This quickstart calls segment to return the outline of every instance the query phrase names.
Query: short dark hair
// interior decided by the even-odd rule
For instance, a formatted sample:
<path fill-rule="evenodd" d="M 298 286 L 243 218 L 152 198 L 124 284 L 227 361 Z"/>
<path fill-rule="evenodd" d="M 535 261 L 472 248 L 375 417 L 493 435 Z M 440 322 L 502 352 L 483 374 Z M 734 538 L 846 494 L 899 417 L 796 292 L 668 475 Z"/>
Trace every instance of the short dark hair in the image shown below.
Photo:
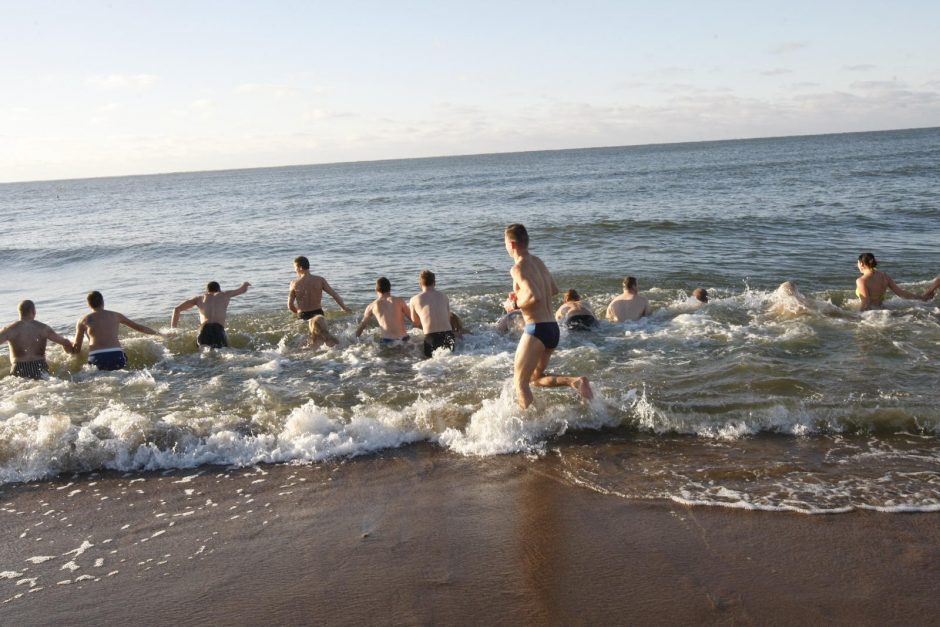
<path fill-rule="evenodd" d="M 877 261 L 874 255 L 870 252 L 866 252 L 859 255 L 858 260 L 860 262 L 866 267 L 873 269 L 877 267 Z"/>
<path fill-rule="evenodd" d="M 580 301 L 581 299 L 579 293 L 574 289 L 570 289 L 565 292 L 564 297 L 564 302 L 573 301 Z"/>
<path fill-rule="evenodd" d="M 96 290 L 89 293 L 86 299 L 87 303 L 92 309 L 96 309 L 100 308 L 104 306 L 104 301 L 103 296 L 100 292 Z"/>
<path fill-rule="evenodd" d="M 428 270 L 423 270 L 419 276 L 419 284 L 426 286 L 434 286 L 436 283 L 436 279 L 435 275 L 432 271 Z"/>
<path fill-rule="evenodd" d="M 706 289 L 700 287 L 693 290 L 693 295 L 698 301 L 703 302 L 708 302 L 708 294 Z"/>
<path fill-rule="evenodd" d="M 221 290 L 219 283 L 215 281 L 210 281 L 207 285 L 207 292 L 212 293 L 220 292 Z"/>
<path fill-rule="evenodd" d="M 376 291 L 384 294 L 391 292 L 391 285 L 389 280 L 385 277 L 381 277 L 376 280 Z"/>
<path fill-rule="evenodd" d="M 299 256 L 294 259 L 294 264 L 299 266 L 305 270 L 309 270 L 310 266 L 309 261 L 305 256 Z"/>
<path fill-rule="evenodd" d="M 21 318 L 35 312 L 35 305 L 33 301 L 27 299 L 20 302 L 18 306 L 18 310 Z"/>
<path fill-rule="evenodd" d="M 505 230 L 505 236 L 511 241 L 517 243 L 523 247 L 527 248 L 529 244 L 529 236 L 526 229 L 522 224 L 515 223 L 508 226 Z"/>
<path fill-rule="evenodd" d="M 632 276 L 626 276 L 623 280 L 623 287 L 627 290 L 633 292 L 637 291 L 637 279 Z"/>

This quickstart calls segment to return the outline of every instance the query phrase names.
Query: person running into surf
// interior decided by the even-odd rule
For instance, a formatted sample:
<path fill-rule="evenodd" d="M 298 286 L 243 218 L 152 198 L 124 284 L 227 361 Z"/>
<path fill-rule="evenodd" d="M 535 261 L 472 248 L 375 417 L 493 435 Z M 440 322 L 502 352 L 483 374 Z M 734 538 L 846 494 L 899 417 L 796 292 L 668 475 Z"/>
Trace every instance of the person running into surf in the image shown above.
<path fill-rule="evenodd" d="M 289 294 L 288 305 L 289 310 L 304 320 L 309 320 L 315 316 L 324 314 L 321 303 L 323 291 L 331 296 L 338 305 L 347 313 L 351 312 L 337 292 L 330 286 L 326 279 L 320 276 L 311 274 L 309 270 L 310 266 L 309 261 L 305 256 L 299 256 L 294 259 L 294 268 L 298 278 L 291 282 Z"/>
<path fill-rule="evenodd" d="M 636 277 L 628 276 L 623 279 L 623 293 L 612 300 L 607 309 L 606 316 L 607 320 L 616 323 L 638 320 L 643 317 L 651 315 L 652 311 L 648 299 L 639 293 Z"/>
<path fill-rule="evenodd" d="M 322 315 L 316 315 L 308 321 L 308 326 L 310 334 L 306 346 L 308 348 L 318 348 L 324 345 L 331 348 L 336 346 L 340 341 L 330 332 L 326 318 Z"/>
<path fill-rule="evenodd" d="M 565 292 L 563 299 L 563 303 L 558 309 L 555 314 L 556 320 L 570 330 L 589 330 L 597 324 L 596 318 L 589 306 L 582 300 L 578 292 L 574 289 L 570 289 Z"/>
<path fill-rule="evenodd" d="M 452 351 L 456 348 L 455 337 L 450 319 L 449 301 L 446 295 L 436 290 L 436 276 L 429 270 L 425 270 L 420 273 L 419 282 L 422 292 L 412 297 L 409 303 L 410 317 L 414 326 L 423 330 L 424 334 L 424 356 L 430 358 L 437 348 L 445 347 Z"/>
<path fill-rule="evenodd" d="M 893 279 L 882 271 L 876 269 L 877 261 L 872 253 L 866 252 L 858 256 L 857 267 L 862 274 L 856 281 L 856 293 L 860 301 L 860 311 L 865 311 L 873 309 L 881 309 L 888 289 L 892 290 L 899 297 L 912 300 L 923 300 L 925 296 L 915 294 L 897 286 Z"/>
<path fill-rule="evenodd" d="M 47 325 L 35 320 L 36 312 L 35 304 L 30 300 L 23 300 L 18 307 L 20 319 L 0 331 L 0 343 L 7 342 L 9 346 L 11 366 L 10 375 L 25 378 L 40 379 L 49 374 L 49 368 L 45 359 L 46 345 L 49 340 L 60 344 L 69 355 L 76 352 L 71 341 L 58 334 Z"/>
<path fill-rule="evenodd" d="M 231 298 L 246 293 L 251 283 L 245 282 L 238 288 L 234 290 L 222 291 L 218 282 L 212 281 L 207 284 L 206 292 L 185 301 L 174 308 L 171 319 L 171 328 L 177 328 L 181 312 L 194 307 L 198 308 L 201 321 L 197 342 L 198 346 L 207 346 L 213 348 L 228 347 L 228 342 L 224 326 L 226 319 L 227 309 Z"/>
<path fill-rule="evenodd" d="M 378 297 L 366 307 L 362 319 L 355 332 L 356 338 L 360 337 L 370 320 L 374 317 L 382 331 L 381 342 L 385 344 L 393 344 L 397 342 L 407 342 L 410 338 L 406 331 L 405 321 L 411 319 L 410 311 L 408 305 L 403 298 L 392 296 L 390 281 L 385 277 L 380 277 L 376 282 L 375 291 Z"/>
<path fill-rule="evenodd" d="M 73 343 L 75 352 L 80 352 L 86 334 L 89 339 L 89 352 L 88 363 L 100 370 L 119 370 L 126 366 L 127 358 L 118 339 L 119 325 L 123 324 L 141 333 L 162 336 L 160 332 L 126 318 L 123 314 L 104 309 L 104 300 L 101 292 L 93 291 L 87 295 L 87 304 L 93 311 L 79 320 L 76 326 L 76 335 Z"/>
<path fill-rule="evenodd" d="M 552 375 L 545 372 L 551 356 L 559 341 L 560 335 L 559 326 L 553 316 L 551 298 L 560 291 L 542 260 L 528 252 L 529 236 L 523 224 L 511 224 L 504 232 L 504 242 L 507 253 L 516 261 L 510 273 L 513 281 L 513 292 L 526 324 L 517 348 L 514 361 L 514 385 L 518 403 L 524 410 L 534 402 L 530 385 L 541 387 L 572 387 L 584 401 L 593 399 L 593 392 L 587 378 L 582 376 Z"/>

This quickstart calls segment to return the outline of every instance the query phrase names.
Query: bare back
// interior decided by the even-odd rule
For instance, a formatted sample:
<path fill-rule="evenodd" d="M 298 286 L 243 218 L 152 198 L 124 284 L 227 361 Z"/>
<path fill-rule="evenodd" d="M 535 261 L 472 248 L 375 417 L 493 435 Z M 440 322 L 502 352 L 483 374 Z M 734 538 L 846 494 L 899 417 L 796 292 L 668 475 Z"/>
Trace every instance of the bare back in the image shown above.
<path fill-rule="evenodd" d="M 536 256 L 527 254 L 517 261 L 511 270 L 517 301 L 521 310 L 526 324 L 554 321 L 551 298 L 558 293 L 557 285 L 542 260 Z"/>
<path fill-rule="evenodd" d="M 118 337 L 118 328 L 124 317 L 121 313 L 101 309 L 88 314 L 78 322 L 76 344 L 83 331 L 89 338 L 89 351 L 116 348 L 121 347 Z"/>
<path fill-rule="evenodd" d="M 231 295 L 223 292 L 215 292 L 213 293 L 205 293 L 197 297 L 195 304 L 199 311 L 200 315 L 200 319 L 202 323 L 216 323 L 224 325 L 226 320 L 227 308 L 231 299 Z"/>
<path fill-rule="evenodd" d="M 317 310 L 322 308 L 322 294 L 326 285 L 326 280 L 319 276 L 310 274 L 306 274 L 292 281 L 290 289 L 290 298 L 300 312 Z"/>
<path fill-rule="evenodd" d="M 409 303 L 412 320 L 419 322 L 422 329 L 425 334 L 452 330 L 450 319 L 449 301 L 446 295 L 432 288 L 428 289 L 413 297 Z"/>
<path fill-rule="evenodd" d="M 640 294 L 625 292 L 613 300 L 608 307 L 607 312 L 607 319 L 612 322 L 621 322 L 638 320 L 642 317 L 650 314 L 650 308 L 648 299 Z"/>
<path fill-rule="evenodd" d="M 382 330 L 382 338 L 399 340 L 407 334 L 405 322 L 406 318 L 410 316 L 408 305 L 403 298 L 383 294 L 372 303 L 372 312 Z"/>
<path fill-rule="evenodd" d="M 9 344 L 12 363 L 34 361 L 45 358 L 46 344 L 51 335 L 55 335 L 51 328 L 44 324 L 34 320 L 19 320 L 3 330 L 2 336 Z"/>
<path fill-rule="evenodd" d="M 882 271 L 875 270 L 870 273 L 857 279 L 857 293 L 860 297 L 864 292 L 868 299 L 870 307 L 881 307 L 884 300 L 891 281 L 889 277 Z"/>

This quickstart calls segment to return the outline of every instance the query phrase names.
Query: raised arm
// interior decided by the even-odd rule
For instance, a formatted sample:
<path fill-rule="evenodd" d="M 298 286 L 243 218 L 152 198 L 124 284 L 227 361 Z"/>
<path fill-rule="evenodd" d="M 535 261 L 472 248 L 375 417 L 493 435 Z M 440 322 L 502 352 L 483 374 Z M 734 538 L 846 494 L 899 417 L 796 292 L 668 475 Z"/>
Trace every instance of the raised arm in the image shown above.
<path fill-rule="evenodd" d="M 171 318 L 171 322 L 170 324 L 171 328 L 177 328 L 181 312 L 192 308 L 197 305 L 199 297 L 197 296 L 185 301 L 174 308 Z"/>
<path fill-rule="evenodd" d="M 242 283 L 240 287 L 236 289 L 223 292 L 227 297 L 232 297 L 240 295 L 245 293 L 251 285 L 248 281 Z"/>
<path fill-rule="evenodd" d="M 162 335 L 160 332 L 141 324 L 134 322 L 122 314 L 118 314 L 119 318 L 119 322 L 141 333 L 152 335 Z"/>
<path fill-rule="evenodd" d="M 371 304 L 366 307 L 361 321 L 356 330 L 355 335 L 357 338 L 360 337 L 372 317 L 372 309 L 373 305 Z"/>
<path fill-rule="evenodd" d="M 323 281 L 323 290 L 331 296 L 334 300 L 343 310 L 347 312 L 351 312 L 351 308 L 347 307 L 343 300 L 333 288 L 329 284 L 324 278 Z"/>
<path fill-rule="evenodd" d="M 893 279 L 890 276 L 886 275 L 888 286 L 894 293 L 903 298 L 911 300 L 922 300 L 923 296 L 909 291 L 897 286 Z"/>

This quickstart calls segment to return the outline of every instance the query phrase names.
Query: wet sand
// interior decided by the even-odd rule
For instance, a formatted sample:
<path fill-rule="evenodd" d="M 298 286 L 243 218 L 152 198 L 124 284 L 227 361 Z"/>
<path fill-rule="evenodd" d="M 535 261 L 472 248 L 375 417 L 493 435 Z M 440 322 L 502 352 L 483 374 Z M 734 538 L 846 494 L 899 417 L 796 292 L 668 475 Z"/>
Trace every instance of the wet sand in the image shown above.
<path fill-rule="evenodd" d="M 670 503 L 628 501 L 564 483 L 556 456 L 466 458 L 423 444 L 371 457 L 314 466 L 269 466 L 240 470 L 212 467 L 168 473 L 98 474 L 4 487 L 0 493 L 0 623 L 13 625 L 142 623 L 147 624 L 829 624 L 937 624 L 940 603 L 940 518 L 935 514 L 884 514 L 868 512 L 821 516 L 686 507 Z"/>

